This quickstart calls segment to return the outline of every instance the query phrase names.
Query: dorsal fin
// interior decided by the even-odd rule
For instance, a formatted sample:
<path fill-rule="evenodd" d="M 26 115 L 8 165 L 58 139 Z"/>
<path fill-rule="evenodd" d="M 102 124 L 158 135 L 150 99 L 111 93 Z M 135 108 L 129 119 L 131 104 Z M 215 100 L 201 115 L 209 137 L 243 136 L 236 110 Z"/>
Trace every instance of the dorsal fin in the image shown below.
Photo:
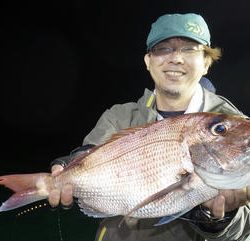
<path fill-rule="evenodd" d="M 132 128 L 133 127 L 121 130 L 118 132 L 112 135 L 110 139 L 105 142 L 106 143 L 110 143 L 114 141 L 130 134 L 132 134 L 136 132 L 137 131 L 141 130 L 144 127 L 136 127 Z"/>
<path fill-rule="evenodd" d="M 89 155 L 94 151 L 100 147 L 101 146 L 96 146 L 92 147 L 92 148 L 85 151 L 81 152 L 74 157 L 64 169 L 67 170 L 65 169 L 71 168 L 78 165 L 79 164 L 80 164 L 83 159 Z"/>
<path fill-rule="evenodd" d="M 126 128 L 119 131 L 111 136 L 112 137 L 105 142 L 105 143 L 109 143 L 114 141 L 120 138 L 128 135 L 133 134 L 136 132 L 148 127 L 155 123 L 155 122 L 151 123 L 147 123 L 139 126 Z"/>
<path fill-rule="evenodd" d="M 81 163 L 81 161 L 93 152 L 95 151 L 104 145 L 108 144 L 121 138 L 128 135 L 132 134 L 136 132 L 153 124 L 154 123 L 148 123 L 146 124 L 140 126 L 132 127 L 131 127 L 124 129 L 121 130 L 114 134 L 104 143 L 99 145 L 100 146 L 95 146 L 90 149 L 89 149 L 86 151 L 81 152 L 75 156 L 65 168 L 65 169 L 70 168 L 71 168 Z"/>

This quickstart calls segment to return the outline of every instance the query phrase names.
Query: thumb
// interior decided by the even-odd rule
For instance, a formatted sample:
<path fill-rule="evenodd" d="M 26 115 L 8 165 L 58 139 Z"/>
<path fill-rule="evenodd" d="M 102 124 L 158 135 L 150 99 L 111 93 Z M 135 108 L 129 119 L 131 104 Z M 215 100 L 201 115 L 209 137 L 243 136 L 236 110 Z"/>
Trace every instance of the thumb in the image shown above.
<path fill-rule="evenodd" d="M 56 164 L 52 166 L 51 171 L 52 176 L 56 176 L 57 175 L 61 172 L 63 171 L 64 167 L 58 164 Z"/>

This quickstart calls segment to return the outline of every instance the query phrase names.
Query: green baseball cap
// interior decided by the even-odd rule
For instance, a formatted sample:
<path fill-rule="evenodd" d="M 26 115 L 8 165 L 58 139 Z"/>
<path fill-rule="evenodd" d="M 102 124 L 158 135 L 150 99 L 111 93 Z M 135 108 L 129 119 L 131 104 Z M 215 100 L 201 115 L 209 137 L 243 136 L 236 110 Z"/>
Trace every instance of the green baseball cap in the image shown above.
<path fill-rule="evenodd" d="M 184 14 L 166 14 L 161 16 L 151 25 L 151 29 L 146 42 L 147 46 L 147 50 L 149 50 L 155 45 L 165 39 L 176 37 L 184 37 L 189 38 L 198 42 L 204 45 L 210 46 L 210 33 L 207 25 L 203 17 L 197 14 L 191 13 Z"/>

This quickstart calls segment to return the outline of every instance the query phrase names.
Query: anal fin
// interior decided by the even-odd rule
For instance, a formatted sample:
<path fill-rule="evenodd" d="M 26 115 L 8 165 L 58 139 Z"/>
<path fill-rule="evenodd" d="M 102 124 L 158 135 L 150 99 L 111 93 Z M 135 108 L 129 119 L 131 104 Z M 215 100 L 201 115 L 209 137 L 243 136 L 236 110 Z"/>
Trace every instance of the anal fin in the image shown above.
<path fill-rule="evenodd" d="M 91 207 L 82 200 L 79 199 L 77 203 L 80 208 L 80 212 L 81 211 L 86 215 L 90 217 L 99 218 L 103 218 L 116 216 L 114 215 L 108 214 L 100 211 Z"/>
<path fill-rule="evenodd" d="M 166 216 L 161 218 L 158 223 L 154 224 L 154 226 L 158 226 L 163 225 L 169 223 L 174 220 L 177 219 L 192 209 L 188 209 L 183 211 L 182 211 L 172 215 Z"/>

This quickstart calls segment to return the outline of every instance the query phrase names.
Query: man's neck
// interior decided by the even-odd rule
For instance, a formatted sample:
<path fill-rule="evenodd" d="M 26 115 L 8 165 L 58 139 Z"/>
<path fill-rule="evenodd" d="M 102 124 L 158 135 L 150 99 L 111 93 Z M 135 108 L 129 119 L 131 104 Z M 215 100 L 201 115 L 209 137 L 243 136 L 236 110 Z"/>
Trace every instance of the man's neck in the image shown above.
<path fill-rule="evenodd" d="M 181 96 L 177 98 L 173 98 L 163 95 L 156 93 L 156 98 L 157 108 L 162 111 L 182 111 L 186 110 L 189 104 L 192 97 L 193 96 L 187 97 L 185 98 Z"/>
<path fill-rule="evenodd" d="M 187 96 L 174 96 L 177 98 L 173 98 L 173 96 L 169 96 L 166 94 L 158 92 L 155 89 L 156 101 L 157 109 L 161 111 L 185 111 L 185 113 L 189 113 L 198 112 L 202 110 L 203 100 L 203 92 L 202 88 L 199 84 L 193 93 L 189 92 L 186 92 Z"/>

